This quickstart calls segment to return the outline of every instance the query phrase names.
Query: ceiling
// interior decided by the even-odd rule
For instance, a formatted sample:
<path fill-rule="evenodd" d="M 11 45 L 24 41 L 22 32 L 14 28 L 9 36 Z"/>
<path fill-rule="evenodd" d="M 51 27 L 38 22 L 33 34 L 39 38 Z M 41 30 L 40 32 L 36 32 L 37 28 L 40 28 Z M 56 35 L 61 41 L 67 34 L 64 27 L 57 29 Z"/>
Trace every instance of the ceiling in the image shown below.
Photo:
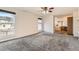
<path fill-rule="evenodd" d="M 77 7 L 54 7 L 53 12 L 50 14 L 53 14 L 55 16 L 60 16 L 72 14 L 74 9 L 77 9 Z M 32 13 L 37 14 L 41 16 L 43 16 L 42 11 L 43 10 L 39 7 L 19 7 L 18 9 L 25 11 L 31 12 Z"/>
<path fill-rule="evenodd" d="M 60 16 L 72 14 L 74 9 L 78 9 L 78 7 L 54 7 L 53 11 L 54 12 L 50 13 L 47 14 L 51 14 L 55 16 Z M 37 15 L 42 16 L 44 16 L 44 13 L 43 15 L 41 7 L 15 7 L 12 9 L 18 9 L 24 11 L 30 12 Z M 0 6 L 0 8 L 1 8 L 1 7 Z"/>

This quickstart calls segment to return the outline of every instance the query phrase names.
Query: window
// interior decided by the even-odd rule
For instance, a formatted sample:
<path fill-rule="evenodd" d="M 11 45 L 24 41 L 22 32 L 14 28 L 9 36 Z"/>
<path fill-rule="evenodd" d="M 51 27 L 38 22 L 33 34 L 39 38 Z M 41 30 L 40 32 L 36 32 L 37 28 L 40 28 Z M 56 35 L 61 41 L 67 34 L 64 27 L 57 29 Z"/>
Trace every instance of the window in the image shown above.
<path fill-rule="evenodd" d="M 15 14 L 11 12 L 3 10 L 0 10 L 0 38 L 3 37 L 4 37 L 15 34 Z"/>
<path fill-rule="evenodd" d="M 38 19 L 38 31 L 42 31 L 42 20 Z"/>

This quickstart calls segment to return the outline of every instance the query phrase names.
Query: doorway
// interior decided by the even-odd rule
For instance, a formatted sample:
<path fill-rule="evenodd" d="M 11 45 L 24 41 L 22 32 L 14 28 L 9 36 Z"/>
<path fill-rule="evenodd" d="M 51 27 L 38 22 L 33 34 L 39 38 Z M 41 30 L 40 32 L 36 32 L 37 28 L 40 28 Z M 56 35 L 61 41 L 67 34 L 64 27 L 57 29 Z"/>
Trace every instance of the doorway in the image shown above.
<path fill-rule="evenodd" d="M 56 33 L 68 35 L 73 35 L 73 17 L 69 17 L 63 16 L 65 17 L 55 17 L 54 24 L 54 32 Z"/>
<path fill-rule="evenodd" d="M 42 18 L 38 18 L 38 32 L 44 31 L 43 30 L 43 23 Z"/>

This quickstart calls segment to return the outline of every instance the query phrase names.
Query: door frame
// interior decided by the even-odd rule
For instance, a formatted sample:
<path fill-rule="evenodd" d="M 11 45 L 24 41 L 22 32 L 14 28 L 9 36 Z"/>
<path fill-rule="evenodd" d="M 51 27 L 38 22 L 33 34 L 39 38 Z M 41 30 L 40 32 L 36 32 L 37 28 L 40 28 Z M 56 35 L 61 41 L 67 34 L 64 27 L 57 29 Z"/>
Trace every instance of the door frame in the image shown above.
<path fill-rule="evenodd" d="M 57 16 L 53 16 L 53 28 L 55 34 L 55 17 Z M 75 30 L 72 30 L 73 34 L 72 37 L 74 34 L 74 32 L 73 31 Z M 72 20 L 73 21 L 73 25 L 74 25 L 74 21 Z M 74 16 L 69 16 L 72 17 Z M 73 26 L 72 25 L 72 27 L 73 27 Z"/>

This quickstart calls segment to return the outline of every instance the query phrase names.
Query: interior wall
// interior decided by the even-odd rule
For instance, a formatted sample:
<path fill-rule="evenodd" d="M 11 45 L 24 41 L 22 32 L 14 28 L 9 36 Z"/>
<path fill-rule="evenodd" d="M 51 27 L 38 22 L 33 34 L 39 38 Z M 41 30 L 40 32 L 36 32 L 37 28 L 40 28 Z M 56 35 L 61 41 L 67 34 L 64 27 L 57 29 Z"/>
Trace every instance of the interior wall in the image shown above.
<path fill-rule="evenodd" d="M 0 9 L 8 10 L 11 11 L 16 12 L 16 23 L 15 28 L 16 26 L 16 31 L 15 36 L 17 37 L 21 37 L 33 34 L 38 32 L 37 24 L 37 20 L 38 16 L 34 14 L 27 12 L 17 9 L 13 8 L 3 8 L 1 7 Z"/>
<path fill-rule="evenodd" d="M 79 8 L 73 11 L 73 32 L 75 37 L 79 37 Z"/>
<path fill-rule="evenodd" d="M 15 15 L 17 16 L 16 19 L 17 19 L 16 22 L 17 23 L 16 28 L 16 35 L 23 36 L 30 35 L 38 32 L 37 25 L 37 16 L 34 15 L 26 12 L 22 12 L 18 11 L 19 12 Z"/>
<path fill-rule="evenodd" d="M 53 18 L 55 18 L 51 15 L 47 15 L 43 17 L 43 19 L 44 25 L 43 23 L 44 27 L 44 30 L 45 32 L 54 33 L 54 29 Z"/>

